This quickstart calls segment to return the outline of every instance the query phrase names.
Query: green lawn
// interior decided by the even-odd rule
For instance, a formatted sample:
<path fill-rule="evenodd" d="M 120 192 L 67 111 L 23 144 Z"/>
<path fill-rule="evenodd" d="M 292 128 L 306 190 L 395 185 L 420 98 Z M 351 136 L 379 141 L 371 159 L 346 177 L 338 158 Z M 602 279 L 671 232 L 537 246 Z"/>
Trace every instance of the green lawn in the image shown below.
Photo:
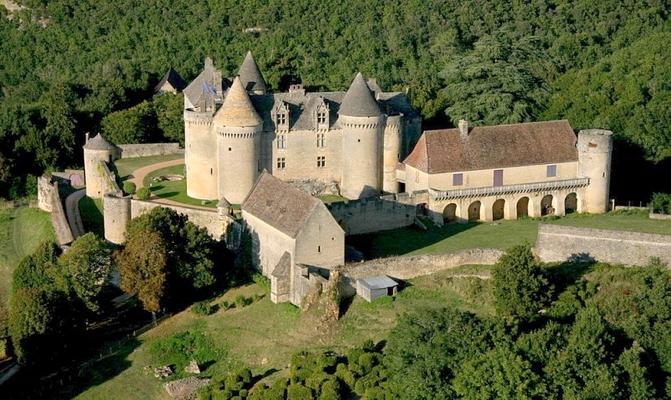
<path fill-rule="evenodd" d="M 490 314 L 494 312 L 489 281 L 472 278 L 460 278 L 451 276 L 462 273 L 472 273 L 489 274 L 489 267 L 468 266 L 411 280 L 408 287 L 403 290 L 394 298 L 381 298 L 372 303 L 368 303 L 360 298 L 355 298 L 342 318 L 332 329 L 317 329 L 318 323 L 314 315 L 300 313 L 298 309 L 288 304 L 271 304 L 266 292 L 264 298 L 240 309 L 220 310 L 211 316 L 198 316 L 187 310 L 176 315 L 139 337 L 140 343 L 134 349 L 120 348 L 126 357 L 111 357 L 87 367 L 85 372 L 97 374 L 114 371 L 108 380 L 84 390 L 76 399 L 122 398 L 127 399 L 165 399 L 166 395 L 160 381 L 143 371 L 144 366 L 160 366 L 162 361 L 150 353 L 149 348 L 154 341 L 186 331 L 200 331 L 210 338 L 218 350 L 219 358 L 203 372 L 205 376 L 216 375 L 238 366 L 248 366 L 258 374 L 274 370 L 269 379 L 286 374 L 287 364 L 292 354 L 302 349 L 343 351 L 368 339 L 379 340 L 386 337 L 400 314 L 422 307 L 436 308 L 451 306 L 479 313 Z M 231 302 L 240 294 L 247 296 L 265 293 L 260 286 L 253 284 L 231 290 L 212 302 L 219 304 L 224 300 Z"/>
<path fill-rule="evenodd" d="M 616 212 L 598 215 L 574 214 L 559 218 L 552 217 L 483 223 L 451 224 L 440 227 L 432 227 L 426 232 L 411 227 L 364 235 L 360 235 L 347 238 L 347 242 L 363 252 L 366 258 L 386 257 L 395 255 L 451 252 L 475 247 L 505 249 L 525 241 L 533 244 L 536 240 L 539 223 L 544 223 L 604 229 L 636 231 L 671 235 L 671 221 L 650 220 L 645 212 Z"/>
<path fill-rule="evenodd" d="M 338 195 L 330 194 L 326 194 L 318 196 L 325 204 L 328 204 L 338 202 L 346 202 L 349 200 L 346 198 Z"/>
<path fill-rule="evenodd" d="M 218 201 L 205 201 L 192 198 L 187 196 L 186 183 L 186 179 L 175 181 L 164 181 L 152 183 L 152 178 L 163 175 L 184 175 L 184 164 L 181 164 L 157 170 L 152 172 L 145 177 L 143 184 L 145 187 L 149 187 L 151 191 L 155 196 L 190 205 L 204 206 L 209 207 L 216 208 Z"/>
<path fill-rule="evenodd" d="M 114 162 L 118 175 L 121 180 L 127 179 L 132 172 L 137 169 L 142 167 L 161 162 L 184 158 L 184 154 L 172 154 L 170 155 L 151 156 L 145 157 L 131 158 L 119 159 Z"/>
<path fill-rule="evenodd" d="M 83 196 L 78 205 L 83 224 L 87 232 L 89 231 L 93 232 L 100 237 L 104 237 L 104 231 L 103 208 L 102 199 L 93 199 L 87 196 Z"/>
<path fill-rule="evenodd" d="M 51 240 L 56 240 L 49 214 L 35 208 L 0 209 L 0 294 L 7 299 L 11 285 L 11 276 L 14 269 L 21 259 L 32 252 L 40 242 Z"/>

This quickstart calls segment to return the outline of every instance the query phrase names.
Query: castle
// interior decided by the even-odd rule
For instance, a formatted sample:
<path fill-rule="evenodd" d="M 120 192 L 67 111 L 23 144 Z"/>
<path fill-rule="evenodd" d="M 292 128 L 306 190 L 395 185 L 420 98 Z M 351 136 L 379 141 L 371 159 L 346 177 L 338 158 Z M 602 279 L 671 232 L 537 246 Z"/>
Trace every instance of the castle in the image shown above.
<path fill-rule="evenodd" d="M 399 188 L 396 177 L 397 163 L 405 157 L 420 135 L 421 119 L 402 92 L 382 92 L 375 80 L 365 81 L 361 73 L 357 74 L 346 92 L 307 92 L 302 85 L 292 85 L 286 93 L 268 93 L 267 86 L 251 53 L 247 53 L 237 76 L 231 80 L 225 80 L 209 58 L 205 60 L 204 69 L 184 90 L 185 155 L 187 194 L 193 198 L 211 200 L 225 199 L 232 204 L 241 204 L 264 169 L 282 180 L 313 180 L 337 185 L 344 198 L 356 199 L 385 193 L 397 193 Z"/>

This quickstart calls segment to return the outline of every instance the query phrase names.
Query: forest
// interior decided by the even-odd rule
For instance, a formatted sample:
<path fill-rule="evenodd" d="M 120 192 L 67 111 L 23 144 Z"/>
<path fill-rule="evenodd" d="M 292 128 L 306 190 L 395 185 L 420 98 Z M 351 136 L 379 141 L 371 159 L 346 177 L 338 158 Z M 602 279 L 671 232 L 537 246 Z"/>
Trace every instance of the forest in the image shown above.
<path fill-rule="evenodd" d="M 299 79 L 308 89 L 345 90 L 357 70 L 378 80 L 383 89 L 405 91 L 423 117 L 425 127 L 445 127 L 464 117 L 476 125 L 567 118 L 575 129 L 606 128 L 616 132 L 613 191 L 619 199 L 648 200 L 652 191 L 671 192 L 670 183 L 640 176 L 658 176 L 671 170 L 671 34 L 668 2 L 659 0 L 541 0 L 387 1 L 324 0 L 320 1 L 245 0 L 165 1 L 20 0 L 21 9 L 10 12 L 0 7 L 0 190 L 0 197 L 14 198 L 32 194 L 36 176 L 47 170 L 81 166 L 81 147 L 85 132 L 109 132 L 130 141 L 181 140 L 179 97 L 152 100 L 154 86 L 171 65 L 188 81 L 197 75 L 206 56 L 211 56 L 226 76 L 234 75 L 247 49 L 252 51 L 272 90 L 281 90 Z"/>

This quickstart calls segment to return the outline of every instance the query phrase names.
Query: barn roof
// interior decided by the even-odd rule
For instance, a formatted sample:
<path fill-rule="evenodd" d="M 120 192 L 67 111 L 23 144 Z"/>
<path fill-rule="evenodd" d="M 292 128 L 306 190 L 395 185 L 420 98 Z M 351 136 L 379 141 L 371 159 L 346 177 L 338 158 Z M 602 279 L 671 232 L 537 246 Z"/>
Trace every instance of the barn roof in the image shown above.
<path fill-rule="evenodd" d="M 412 151 L 404 161 L 405 164 L 431 174 L 475 170 L 577 161 L 576 136 L 568 121 L 564 120 L 474 127 L 469 131 L 467 137 L 461 138 L 459 128 L 425 131 Z"/>
<path fill-rule="evenodd" d="M 398 283 L 394 280 L 387 276 L 383 275 L 381 276 L 370 277 L 364 278 L 360 278 L 358 281 L 360 284 L 370 289 L 380 289 L 398 286 Z"/>
<path fill-rule="evenodd" d="M 289 236 L 295 238 L 317 206 L 322 204 L 320 200 L 296 188 L 264 171 L 257 180 L 252 190 L 241 206 L 242 210 L 256 217 Z"/>

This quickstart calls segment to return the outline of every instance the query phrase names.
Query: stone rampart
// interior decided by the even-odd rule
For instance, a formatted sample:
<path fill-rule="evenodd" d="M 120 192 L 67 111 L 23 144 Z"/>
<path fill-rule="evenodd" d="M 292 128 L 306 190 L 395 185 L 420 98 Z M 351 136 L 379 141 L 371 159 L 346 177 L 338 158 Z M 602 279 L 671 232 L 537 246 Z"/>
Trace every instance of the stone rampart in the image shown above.
<path fill-rule="evenodd" d="M 587 260 L 591 259 L 607 263 L 631 265 L 646 265 L 651 257 L 657 257 L 671 266 L 671 223 L 669 227 L 669 235 L 652 234 L 624 231 L 604 230 L 543 224 L 539 228 L 535 250 L 540 259 L 545 262 L 560 262 L 569 259 Z"/>
<path fill-rule="evenodd" d="M 441 271 L 458 267 L 464 265 L 494 265 L 504 252 L 497 249 L 487 249 L 475 248 L 452 253 L 419 255 L 413 256 L 401 256 L 372 260 L 360 263 L 353 263 L 345 265 L 343 272 L 345 287 L 343 288 L 348 295 L 354 295 L 356 280 L 361 278 L 385 275 L 398 280 L 404 280 L 435 273 Z"/>
<path fill-rule="evenodd" d="M 660 220 L 667 220 L 671 221 L 671 214 L 652 213 L 652 211 L 649 215 L 650 220 L 651 219 Z"/>
<path fill-rule="evenodd" d="M 157 207 L 163 207 L 171 209 L 179 213 L 187 216 L 188 220 L 198 226 L 206 229 L 214 237 L 218 239 L 227 233 L 227 228 L 230 223 L 234 221 L 229 217 L 221 217 L 216 209 L 208 210 L 192 208 L 184 206 L 171 205 L 141 200 L 131 199 L 131 218 L 135 218 Z"/>
<path fill-rule="evenodd" d="M 60 198 L 57 181 L 52 183 L 50 177 L 43 176 L 38 178 L 38 204 L 39 208 L 50 213 L 52 223 L 55 233 L 57 241 L 60 245 L 65 245 L 74 241 L 74 236 L 67 220 L 63 204 Z"/>
<path fill-rule="evenodd" d="M 399 228 L 412 225 L 417 215 L 415 206 L 399 202 L 392 198 L 376 197 L 371 197 L 364 199 L 333 203 L 327 206 L 334 218 L 344 230 L 346 235 L 351 235 L 368 233 Z"/>
<path fill-rule="evenodd" d="M 146 144 L 123 144 L 118 146 L 121 150 L 121 158 L 132 158 L 150 156 L 176 154 L 184 154 L 184 149 L 180 148 L 179 143 L 148 143 Z"/>

